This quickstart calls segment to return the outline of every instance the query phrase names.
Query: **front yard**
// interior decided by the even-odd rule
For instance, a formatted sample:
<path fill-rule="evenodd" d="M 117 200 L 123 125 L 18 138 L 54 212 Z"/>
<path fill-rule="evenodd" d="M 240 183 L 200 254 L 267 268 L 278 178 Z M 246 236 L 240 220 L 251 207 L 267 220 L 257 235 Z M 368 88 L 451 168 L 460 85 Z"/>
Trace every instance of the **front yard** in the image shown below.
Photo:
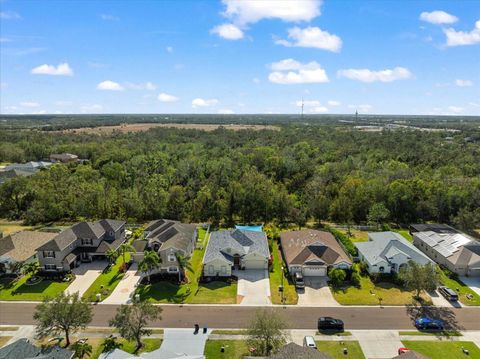
<path fill-rule="evenodd" d="M 401 341 L 408 348 L 426 356 L 431 359 L 442 359 L 446 358 L 450 359 L 463 358 L 480 358 L 480 350 L 473 342 L 457 341 Z M 469 350 L 469 356 L 465 355 L 462 350 L 462 348 Z"/>
<path fill-rule="evenodd" d="M 245 356 L 249 354 L 247 342 L 243 340 L 207 340 L 205 347 L 204 352 L 206 359 L 241 359 Z M 223 354 L 220 350 L 223 344 L 225 351 Z"/>
<path fill-rule="evenodd" d="M 392 283 L 386 282 L 382 282 L 374 284 L 368 276 L 363 276 L 361 279 L 361 289 L 354 286 L 348 286 L 337 288 L 331 288 L 334 297 L 341 305 L 403 305 L 416 304 L 417 302 L 414 298 L 414 292 L 406 290 Z M 423 304 L 432 304 L 431 299 L 427 294 L 424 293 L 420 296 L 424 299 Z"/>
<path fill-rule="evenodd" d="M 47 297 L 53 297 L 64 291 L 69 286 L 70 282 L 55 281 L 44 279 L 40 282 L 36 284 L 28 284 L 26 283 L 30 275 L 24 276 L 18 279 L 4 277 L 0 279 L 0 300 L 9 301 L 41 301 Z"/>
<path fill-rule="evenodd" d="M 166 281 L 155 282 L 151 284 L 139 285 L 136 293 L 140 295 L 141 299 L 156 303 L 183 303 L 204 304 L 208 303 L 223 304 L 235 304 L 237 295 L 237 282 L 228 283 L 221 281 L 215 281 L 208 283 L 197 283 L 202 273 L 202 262 L 208 240 L 205 236 L 205 230 L 201 227 L 198 232 L 198 242 L 201 246 L 195 249 L 190 260 L 190 265 L 186 272 L 188 283 L 180 285 Z"/>
<path fill-rule="evenodd" d="M 454 290 L 458 293 L 459 299 L 461 303 L 470 306 L 480 306 L 480 296 L 469 287 L 465 284 L 459 280 L 448 277 L 442 270 L 440 280 L 442 284 Z M 467 298 L 470 297 L 471 299 Z"/>
<path fill-rule="evenodd" d="M 346 358 L 349 359 L 364 359 L 365 357 L 361 348 L 358 341 L 316 341 L 316 343 L 318 350 L 329 355 L 334 359 Z M 344 348 L 348 349 L 348 353 L 344 355 Z"/>
<path fill-rule="evenodd" d="M 122 266 L 123 262 L 122 256 L 119 256 L 113 266 L 108 266 L 97 278 L 94 282 L 87 290 L 82 297 L 90 301 L 94 302 L 97 300 L 96 296 L 97 292 L 102 294 L 101 299 L 103 301 L 111 294 L 125 274 L 125 273 L 120 270 Z M 127 263 L 130 259 L 130 253 L 126 253 L 126 259 Z"/>
<path fill-rule="evenodd" d="M 279 292 L 279 286 L 282 285 L 282 278 L 283 276 L 283 281 L 285 300 L 285 304 L 297 304 L 298 300 L 298 296 L 294 285 L 288 274 L 287 270 L 282 271 L 282 267 L 287 268 L 280 253 L 279 246 L 277 241 L 270 241 L 272 248 L 272 252 L 273 262 L 271 270 L 269 272 L 271 298 L 272 304 L 282 304 L 281 297 L 281 292 Z"/>

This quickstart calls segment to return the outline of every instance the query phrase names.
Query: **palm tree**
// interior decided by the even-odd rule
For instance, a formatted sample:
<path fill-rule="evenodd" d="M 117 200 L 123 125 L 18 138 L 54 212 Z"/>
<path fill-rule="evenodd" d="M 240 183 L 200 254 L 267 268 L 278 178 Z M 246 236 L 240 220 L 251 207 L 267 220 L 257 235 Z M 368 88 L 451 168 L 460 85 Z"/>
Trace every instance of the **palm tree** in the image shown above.
<path fill-rule="evenodd" d="M 122 344 L 118 342 L 115 336 L 111 335 L 109 337 L 105 338 L 102 344 L 103 348 L 102 352 L 105 353 L 111 352 L 112 351 L 118 348 L 122 348 Z"/>
<path fill-rule="evenodd" d="M 135 251 L 135 248 L 131 245 L 129 243 L 125 242 L 126 243 L 121 244 L 119 248 L 119 250 L 122 256 L 123 260 L 123 264 L 125 265 L 126 260 L 125 256 L 127 252 L 130 252 Z"/>
<path fill-rule="evenodd" d="M 185 271 L 186 269 L 193 272 L 193 268 L 191 266 L 190 261 L 190 257 L 183 256 L 180 252 L 176 252 L 175 254 L 178 265 L 180 270 L 179 271 L 179 282 L 181 282 L 182 275 L 183 276 L 185 276 Z"/>
<path fill-rule="evenodd" d="M 119 255 L 118 252 L 112 249 L 109 249 L 105 254 L 110 263 L 111 264 L 115 263 L 115 262 Z"/>
<path fill-rule="evenodd" d="M 33 276 L 38 271 L 39 267 L 39 264 L 36 260 L 35 262 L 25 263 L 22 265 L 21 269 L 24 275 L 31 275 Z"/>
<path fill-rule="evenodd" d="M 82 359 L 87 355 L 89 358 L 92 353 L 92 346 L 90 345 L 85 341 L 78 341 L 73 344 L 72 344 L 70 348 L 74 351 L 74 357 L 77 358 Z"/>
<path fill-rule="evenodd" d="M 139 270 L 147 275 L 148 282 L 150 282 L 150 272 L 154 269 L 158 268 L 161 262 L 161 259 L 157 253 L 153 251 L 145 251 L 143 260 L 139 263 Z"/>
<path fill-rule="evenodd" d="M 15 262 L 8 262 L 7 267 L 10 272 L 17 275 L 18 276 L 23 270 L 23 263 L 14 261 Z"/>

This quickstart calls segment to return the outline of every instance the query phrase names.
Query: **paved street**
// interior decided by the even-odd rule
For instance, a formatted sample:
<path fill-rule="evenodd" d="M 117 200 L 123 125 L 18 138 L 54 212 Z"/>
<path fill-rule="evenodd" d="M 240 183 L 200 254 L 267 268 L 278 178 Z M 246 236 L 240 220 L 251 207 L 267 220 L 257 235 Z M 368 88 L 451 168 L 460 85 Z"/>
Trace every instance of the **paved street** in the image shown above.
<path fill-rule="evenodd" d="M 334 308 L 314 307 L 276 307 L 274 309 L 282 313 L 292 329 L 315 329 L 317 318 L 321 316 L 331 316 L 340 318 L 344 320 L 346 329 L 413 329 L 412 318 L 421 314 L 444 319 L 454 328 L 466 330 L 480 330 L 480 308 L 438 308 L 432 307 L 420 308 L 392 307 L 338 307 Z M 195 323 L 201 323 L 211 328 L 245 328 L 255 313 L 257 307 L 249 306 L 182 305 L 163 305 L 162 320 L 152 323 L 153 327 L 170 328 L 192 328 Z M 32 303 L 1 302 L 0 307 L 0 324 L 19 325 L 33 324 L 32 318 L 36 304 Z M 94 306 L 94 316 L 91 326 L 107 326 L 109 321 L 114 315 L 118 305 L 99 304 Z"/>

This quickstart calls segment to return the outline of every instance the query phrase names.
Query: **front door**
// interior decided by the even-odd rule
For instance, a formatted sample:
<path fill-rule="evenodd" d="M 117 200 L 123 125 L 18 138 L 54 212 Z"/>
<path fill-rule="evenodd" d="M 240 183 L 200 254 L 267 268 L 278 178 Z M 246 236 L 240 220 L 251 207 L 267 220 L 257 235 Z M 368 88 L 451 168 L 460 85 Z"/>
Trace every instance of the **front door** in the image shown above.
<path fill-rule="evenodd" d="M 240 255 L 236 254 L 233 256 L 234 262 L 234 266 L 235 268 L 239 268 L 240 266 Z"/>
<path fill-rule="evenodd" d="M 84 252 L 82 252 L 81 255 L 81 259 L 82 261 L 86 261 L 90 260 L 89 255 L 88 253 Z"/>

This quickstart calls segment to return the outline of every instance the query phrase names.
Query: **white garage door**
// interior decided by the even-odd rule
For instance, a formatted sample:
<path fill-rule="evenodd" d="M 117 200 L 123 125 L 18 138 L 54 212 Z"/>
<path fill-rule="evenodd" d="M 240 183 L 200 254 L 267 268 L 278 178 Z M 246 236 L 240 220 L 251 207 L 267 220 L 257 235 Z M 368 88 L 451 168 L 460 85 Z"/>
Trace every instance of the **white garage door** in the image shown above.
<path fill-rule="evenodd" d="M 304 276 L 326 276 L 327 274 L 327 268 L 324 266 L 307 266 L 309 267 L 304 267 L 302 268 L 302 272 Z"/>
<path fill-rule="evenodd" d="M 245 268 L 248 269 L 267 269 L 267 262 L 263 259 L 259 260 L 247 260 L 245 263 Z"/>

